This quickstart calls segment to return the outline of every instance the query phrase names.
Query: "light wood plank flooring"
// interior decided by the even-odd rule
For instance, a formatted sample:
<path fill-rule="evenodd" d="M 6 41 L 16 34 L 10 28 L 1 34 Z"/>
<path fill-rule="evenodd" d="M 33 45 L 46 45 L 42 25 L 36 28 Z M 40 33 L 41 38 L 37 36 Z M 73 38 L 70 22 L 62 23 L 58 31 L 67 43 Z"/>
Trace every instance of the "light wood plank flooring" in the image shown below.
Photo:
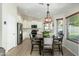
<path fill-rule="evenodd" d="M 39 52 L 37 51 L 33 51 L 31 55 L 30 55 L 31 47 L 31 43 L 30 39 L 28 39 L 26 38 L 23 42 L 23 43 L 14 48 L 10 49 L 6 54 L 7 56 L 39 56 Z M 64 56 L 73 56 L 73 54 L 65 48 L 63 48 Z M 60 56 L 62 55 L 58 53 L 60 52 L 55 52 L 55 56 Z"/>

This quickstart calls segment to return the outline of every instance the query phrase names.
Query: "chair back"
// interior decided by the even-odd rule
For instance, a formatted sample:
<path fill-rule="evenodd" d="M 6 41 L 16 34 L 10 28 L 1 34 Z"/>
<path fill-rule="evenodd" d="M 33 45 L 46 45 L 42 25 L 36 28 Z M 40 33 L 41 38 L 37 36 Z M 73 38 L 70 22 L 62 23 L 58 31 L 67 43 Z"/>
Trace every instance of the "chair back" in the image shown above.
<path fill-rule="evenodd" d="M 63 56 L 62 44 L 63 38 L 64 35 L 61 34 L 57 36 L 53 35 L 53 44 L 52 47 L 54 52 L 55 47 L 54 49 L 54 47 L 57 45 L 60 53 L 60 50 Z M 57 48 L 56 47 L 56 49 L 57 49 Z M 53 53 L 53 54 L 54 54 L 55 53 Z"/>
<path fill-rule="evenodd" d="M 36 38 L 31 35 L 33 34 L 29 34 L 30 39 L 33 40 Z"/>
<path fill-rule="evenodd" d="M 32 30 L 31 32 L 33 39 L 37 34 L 37 30 Z"/>
<path fill-rule="evenodd" d="M 30 41 L 32 38 L 31 33 L 30 35 L 29 33 Z"/>
<path fill-rule="evenodd" d="M 62 45 L 63 37 L 65 35 L 61 35 L 57 36 L 53 35 L 53 44 L 55 40 L 59 42 L 61 42 Z"/>
<path fill-rule="evenodd" d="M 63 35 L 60 35 L 58 39 L 62 44 L 63 39 Z"/>

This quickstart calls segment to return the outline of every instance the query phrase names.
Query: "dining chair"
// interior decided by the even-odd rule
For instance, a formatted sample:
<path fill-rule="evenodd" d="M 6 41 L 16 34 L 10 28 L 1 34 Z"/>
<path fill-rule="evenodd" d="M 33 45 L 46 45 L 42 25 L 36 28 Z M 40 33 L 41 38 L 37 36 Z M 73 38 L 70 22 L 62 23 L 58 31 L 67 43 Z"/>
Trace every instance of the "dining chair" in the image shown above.
<path fill-rule="evenodd" d="M 29 34 L 31 42 L 31 50 L 30 54 L 32 54 L 33 49 L 34 51 L 35 46 L 38 46 L 39 50 L 39 54 L 40 52 L 40 40 L 37 38 L 32 36 L 32 34 Z"/>
<path fill-rule="evenodd" d="M 60 54 L 60 51 L 63 56 L 63 46 L 62 48 L 63 36 L 65 35 L 61 35 L 57 36 L 53 35 L 53 51 L 55 51 L 55 49 L 58 49 Z"/>
<path fill-rule="evenodd" d="M 44 57 L 45 53 L 49 53 L 52 57 L 53 53 L 53 48 L 52 47 L 53 43 L 53 39 L 52 42 L 51 40 L 52 44 L 50 44 L 46 43 L 48 44 L 44 43 L 45 41 L 43 40 L 47 40 L 45 39 L 50 40 L 50 38 L 45 38 L 47 39 L 43 38 L 41 45 L 41 47 L 42 51 L 41 49 L 42 53 L 41 53 Z M 52 39 L 52 38 L 51 37 L 51 39 Z"/>

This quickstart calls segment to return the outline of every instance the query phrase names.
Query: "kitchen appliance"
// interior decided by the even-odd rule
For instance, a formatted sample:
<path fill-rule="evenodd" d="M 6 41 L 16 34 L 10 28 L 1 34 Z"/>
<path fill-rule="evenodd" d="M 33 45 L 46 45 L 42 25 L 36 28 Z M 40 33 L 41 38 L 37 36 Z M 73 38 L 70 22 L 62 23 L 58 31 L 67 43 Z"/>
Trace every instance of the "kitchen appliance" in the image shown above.
<path fill-rule="evenodd" d="M 23 40 L 23 35 L 22 26 L 24 26 L 20 23 L 17 23 L 17 45 L 21 44 Z"/>

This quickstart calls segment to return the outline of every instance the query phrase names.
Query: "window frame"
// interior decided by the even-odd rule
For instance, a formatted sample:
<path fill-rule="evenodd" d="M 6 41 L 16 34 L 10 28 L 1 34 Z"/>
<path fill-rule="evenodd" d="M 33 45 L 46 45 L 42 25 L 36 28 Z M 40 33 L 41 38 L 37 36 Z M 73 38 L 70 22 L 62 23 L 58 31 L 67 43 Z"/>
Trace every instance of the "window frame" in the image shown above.
<path fill-rule="evenodd" d="M 72 14 L 64 18 L 68 19 L 67 20 L 67 40 L 71 41 L 77 44 L 79 44 L 79 40 L 78 42 L 74 40 L 72 40 L 68 38 L 69 34 L 68 30 L 69 32 L 68 28 L 69 22 L 68 22 L 70 17 L 72 17 L 76 15 L 79 15 L 79 11 L 77 12 Z"/>

